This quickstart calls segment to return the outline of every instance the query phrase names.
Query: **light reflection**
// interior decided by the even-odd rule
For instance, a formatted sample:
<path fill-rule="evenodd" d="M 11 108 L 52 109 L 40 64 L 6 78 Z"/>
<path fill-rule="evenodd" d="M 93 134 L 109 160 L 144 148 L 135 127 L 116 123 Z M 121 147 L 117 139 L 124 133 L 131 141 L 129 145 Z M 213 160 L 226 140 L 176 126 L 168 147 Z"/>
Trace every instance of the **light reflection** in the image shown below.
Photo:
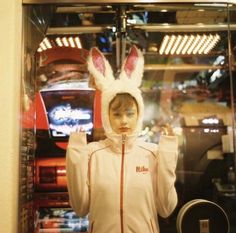
<path fill-rule="evenodd" d="M 202 122 L 204 124 L 219 124 L 219 120 L 216 118 L 205 118 L 207 119 L 203 119 Z"/>
<path fill-rule="evenodd" d="M 189 54 L 187 55 L 194 54 L 207 54 L 212 51 L 213 48 L 217 45 L 220 40 L 220 35 L 218 34 L 211 34 L 205 35 L 207 34 L 199 35 L 201 34 L 192 35 L 194 34 L 188 35 L 177 35 L 171 34 L 173 35 L 165 35 L 162 42 L 161 43 L 159 51 L 160 54 L 164 54 L 168 55 L 169 54 L 173 55 L 174 54 L 184 54 L 182 55 Z"/>

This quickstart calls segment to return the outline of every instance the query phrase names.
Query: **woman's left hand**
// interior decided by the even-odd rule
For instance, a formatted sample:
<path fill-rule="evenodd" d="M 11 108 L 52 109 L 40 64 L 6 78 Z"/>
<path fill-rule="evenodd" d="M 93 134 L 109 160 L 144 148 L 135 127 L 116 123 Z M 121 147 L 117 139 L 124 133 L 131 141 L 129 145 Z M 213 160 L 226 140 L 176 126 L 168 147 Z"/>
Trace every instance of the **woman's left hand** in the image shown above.
<path fill-rule="evenodd" d="M 164 125 L 166 126 L 161 127 L 161 131 L 162 135 L 171 136 L 175 136 L 174 130 L 173 129 L 171 125 L 169 124 Z"/>

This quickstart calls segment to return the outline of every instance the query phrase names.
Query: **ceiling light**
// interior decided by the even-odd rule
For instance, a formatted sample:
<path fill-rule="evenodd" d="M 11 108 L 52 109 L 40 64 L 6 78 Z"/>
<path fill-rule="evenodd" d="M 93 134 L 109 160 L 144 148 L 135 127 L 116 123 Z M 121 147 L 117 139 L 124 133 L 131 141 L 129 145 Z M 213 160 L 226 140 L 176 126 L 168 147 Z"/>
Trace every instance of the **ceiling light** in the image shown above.
<path fill-rule="evenodd" d="M 57 46 L 62 47 L 63 45 L 63 44 L 60 37 L 57 37 L 55 41 L 56 41 Z"/>
<path fill-rule="evenodd" d="M 42 42 L 40 44 L 40 48 L 43 50 L 47 50 L 47 49 L 46 45 Z"/>
<path fill-rule="evenodd" d="M 175 54 L 177 48 L 179 44 L 182 39 L 182 36 L 180 35 L 178 35 L 174 44 L 170 52 L 172 55 Z"/>
<path fill-rule="evenodd" d="M 201 38 L 200 35 L 198 35 L 195 37 L 194 38 L 191 45 L 187 51 L 187 54 L 192 54 L 193 50 L 198 44 Z"/>
<path fill-rule="evenodd" d="M 181 52 L 181 54 L 186 54 L 187 51 L 190 46 L 194 40 L 194 36 L 192 34 L 189 38 L 188 36 L 188 39 L 186 43 Z"/>
<path fill-rule="evenodd" d="M 169 40 L 169 36 L 167 35 L 166 35 L 163 40 L 161 45 L 159 53 L 162 54 L 163 54 L 166 46 Z"/>
<path fill-rule="evenodd" d="M 66 37 L 63 37 L 62 40 L 62 42 L 65 47 L 69 47 L 69 45 L 68 41 Z"/>
<path fill-rule="evenodd" d="M 176 45 L 177 47 L 176 53 L 177 55 L 180 54 L 184 46 L 188 39 L 188 36 L 186 35 L 184 35 L 179 43 L 179 46 L 178 44 Z"/>
<path fill-rule="evenodd" d="M 75 37 L 75 42 L 78 48 L 82 48 L 81 42 L 79 38 L 80 37 Z"/>
<path fill-rule="evenodd" d="M 61 47 L 82 48 L 81 42 L 79 37 L 78 36 L 74 37 L 70 36 L 70 37 L 63 36 L 65 37 L 58 37 L 54 39 L 50 39 L 46 37 L 43 40 L 39 45 L 37 52 L 41 52 L 54 47 Z"/>
<path fill-rule="evenodd" d="M 218 3 L 197 3 L 193 5 L 196 5 L 194 6 L 205 7 L 222 7 L 223 8 L 229 6 L 230 6 L 231 8 L 232 4 Z"/>
<path fill-rule="evenodd" d="M 181 54 L 183 55 L 188 54 L 186 55 L 197 54 L 208 54 L 217 44 L 220 40 L 220 38 L 219 34 L 211 34 L 207 35 L 205 34 L 187 35 L 189 34 L 181 35 L 172 34 L 174 35 L 165 35 L 161 44 L 159 51 L 160 54 L 171 55 L 177 54 L 177 55 Z"/>
<path fill-rule="evenodd" d="M 176 37 L 177 36 L 172 35 L 174 36 L 171 36 L 169 41 L 168 42 L 167 46 L 165 50 L 165 54 L 169 54 L 170 51 L 174 44 Z"/>
<path fill-rule="evenodd" d="M 68 40 L 71 47 L 74 48 L 75 46 L 74 39 L 71 37 L 69 37 Z"/>
<path fill-rule="evenodd" d="M 47 37 L 45 37 L 43 41 L 43 42 L 46 46 L 48 49 L 52 48 L 52 47 L 51 43 Z"/>

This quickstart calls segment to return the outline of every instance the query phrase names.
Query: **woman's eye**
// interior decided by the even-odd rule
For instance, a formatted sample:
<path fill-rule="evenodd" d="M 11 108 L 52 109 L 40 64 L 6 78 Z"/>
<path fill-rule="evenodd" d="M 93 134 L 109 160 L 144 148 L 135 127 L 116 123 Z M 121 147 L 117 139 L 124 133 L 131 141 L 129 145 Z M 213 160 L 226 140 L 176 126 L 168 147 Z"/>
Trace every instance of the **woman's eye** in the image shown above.
<path fill-rule="evenodd" d="M 134 116 L 134 112 L 128 112 L 127 115 L 129 117 Z"/>
<path fill-rule="evenodd" d="M 120 113 L 113 113 L 113 116 L 118 117 L 120 116 Z"/>

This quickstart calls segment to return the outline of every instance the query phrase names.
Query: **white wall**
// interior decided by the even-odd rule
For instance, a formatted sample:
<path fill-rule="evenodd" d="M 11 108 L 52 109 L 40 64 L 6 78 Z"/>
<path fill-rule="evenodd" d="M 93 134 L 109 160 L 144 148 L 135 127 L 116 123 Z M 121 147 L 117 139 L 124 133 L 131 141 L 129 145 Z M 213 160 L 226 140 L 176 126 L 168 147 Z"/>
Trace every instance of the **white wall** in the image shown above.
<path fill-rule="evenodd" d="M 18 197 L 18 183 L 19 151 L 19 122 L 20 116 L 19 111 L 20 99 L 19 101 L 21 70 L 21 23 L 22 11 L 21 0 L 9 0 L 5 1 L 1 1 L 0 8 L 0 86 L 0 233 L 17 233 Z"/>

